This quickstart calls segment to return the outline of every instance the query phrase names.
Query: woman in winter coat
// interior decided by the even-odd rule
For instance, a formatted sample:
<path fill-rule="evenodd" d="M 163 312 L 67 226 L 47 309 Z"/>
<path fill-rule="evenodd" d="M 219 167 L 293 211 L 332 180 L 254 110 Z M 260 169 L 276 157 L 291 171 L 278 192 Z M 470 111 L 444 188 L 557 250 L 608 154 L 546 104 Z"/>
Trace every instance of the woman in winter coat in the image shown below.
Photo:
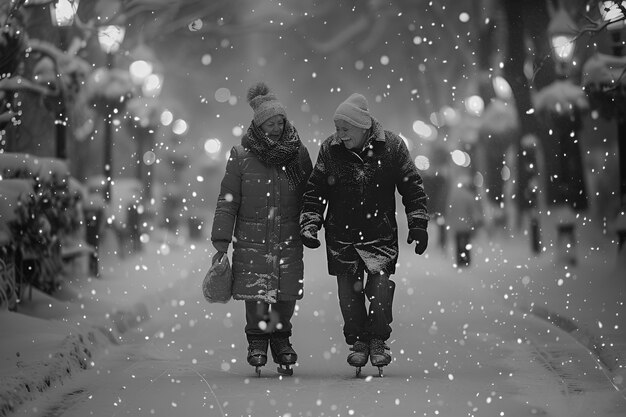
<path fill-rule="evenodd" d="M 396 189 L 401 194 L 409 225 L 409 242 L 418 241 L 414 251 L 420 255 L 426 250 L 428 238 L 427 227 L 429 218 L 426 206 L 427 199 L 420 176 L 405 144 L 399 136 L 383 129 L 382 125 L 370 115 L 365 97 L 359 94 L 353 94 L 337 108 L 334 117 L 336 133 L 327 138 L 321 146 L 315 166 L 307 186 L 301 218 L 301 233 L 305 245 L 310 248 L 320 247 L 317 232 L 324 226 L 326 230 L 327 257 L 329 274 L 337 276 L 339 302 L 344 321 L 343 331 L 346 343 L 353 346 L 347 362 L 358 369 L 369 361 L 381 371 L 391 360 L 385 341 L 391 336 L 391 309 L 394 285 L 389 276 L 394 273 L 398 255 L 398 229 L 395 215 Z M 367 283 L 363 281 L 363 273 L 367 271 Z M 370 301 L 368 310 L 365 302 L 366 298 Z"/>
<path fill-rule="evenodd" d="M 296 362 L 297 356 L 289 340 L 292 333 L 292 318 L 297 300 L 303 298 L 303 248 L 298 225 L 303 193 L 312 168 L 311 159 L 296 130 L 287 118 L 285 108 L 263 82 L 249 88 L 247 99 L 254 112 L 254 117 L 240 144 L 232 148 L 217 203 L 212 229 L 211 240 L 217 252 L 213 258 L 214 263 L 225 255 L 232 240 L 233 244 L 232 268 L 233 278 L 232 296 L 235 300 L 245 300 L 246 321 L 245 332 L 249 344 L 247 360 L 257 370 L 267 362 L 267 351 L 269 343 L 274 362 L 287 366 L 288 373 L 293 371 L 288 367 Z"/>
<path fill-rule="evenodd" d="M 477 227 L 481 224 L 483 219 L 481 206 L 470 177 L 463 175 L 458 180 L 456 184 L 455 189 L 451 191 L 445 217 L 451 232 L 454 238 L 456 263 L 458 267 L 466 267 L 471 265 L 471 241 Z"/>

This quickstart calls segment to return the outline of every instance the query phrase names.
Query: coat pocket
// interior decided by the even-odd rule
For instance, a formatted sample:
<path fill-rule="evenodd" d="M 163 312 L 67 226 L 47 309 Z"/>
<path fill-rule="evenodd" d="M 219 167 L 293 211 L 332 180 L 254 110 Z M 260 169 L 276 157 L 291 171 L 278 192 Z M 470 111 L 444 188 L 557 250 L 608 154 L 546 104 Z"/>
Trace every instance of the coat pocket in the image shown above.
<path fill-rule="evenodd" d="M 234 235 L 235 239 L 234 244 L 236 246 L 247 243 L 258 244 L 265 244 L 266 240 L 266 231 L 265 222 L 261 224 L 258 220 L 240 218 L 237 221 L 235 228 Z"/>

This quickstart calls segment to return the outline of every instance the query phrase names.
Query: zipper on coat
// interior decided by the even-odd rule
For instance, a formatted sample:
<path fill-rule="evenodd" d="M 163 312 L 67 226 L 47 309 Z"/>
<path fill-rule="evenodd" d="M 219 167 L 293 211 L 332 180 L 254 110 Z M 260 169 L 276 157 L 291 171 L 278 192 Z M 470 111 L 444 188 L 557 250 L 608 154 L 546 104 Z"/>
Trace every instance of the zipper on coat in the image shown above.
<path fill-rule="evenodd" d="M 275 167 L 271 169 L 272 174 L 268 190 L 269 194 L 268 203 L 269 203 L 268 218 L 267 244 L 266 245 L 268 256 L 271 256 L 271 269 L 270 276 L 275 273 L 277 278 L 276 287 L 276 295 L 278 296 L 280 287 L 278 266 L 277 241 L 280 236 L 279 212 L 278 202 L 280 190 L 280 183 L 279 172 Z"/>

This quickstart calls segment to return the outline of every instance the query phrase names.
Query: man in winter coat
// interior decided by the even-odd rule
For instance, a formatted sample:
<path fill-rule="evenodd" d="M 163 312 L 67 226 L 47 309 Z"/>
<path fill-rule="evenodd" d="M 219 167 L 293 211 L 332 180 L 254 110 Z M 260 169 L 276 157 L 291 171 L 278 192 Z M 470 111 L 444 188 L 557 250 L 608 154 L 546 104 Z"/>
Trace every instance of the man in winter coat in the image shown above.
<path fill-rule="evenodd" d="M 259 367 L 266 364 L 269 341 L 274 361 L 282 366 L 295 364 L 297 356 L 289 341 L 292 331 L 291 321 L 297 300 L 303 298 L 303 248 L 299 233 L 299 219 L 303 193 L 312 168 L 311 159 L 295 128 L 287 119 L 284 107 L 264 83 L 259 83 L 248 90 L 248 101 L 254 111 L 254 117 L 240 144 L 232 148 L 218 198 L 211 235 L 212 242 L 217 251 L 214 263 L 227 253 L 229 245 L 233 240 L 232 270 L 233 274 L 232 297 L 237 300 L 245 300 L 246 320 L 245 332 L 249 344 L 247 360 L 260 374 Z"/>
<path fill-rule="evenodd" d="M 471 180 L 469 176 L 463 175 L 458 180 L 454 190 L 450 194 L 448 205 L 446 212 L 446 218 L 451 232 L 454 237 L 456 262 L 458 267 L 466 267 L 471 265 L 471 241 L 477 227 L 482 224 L 482 210 Z"/>
<path fill-rule="evenodd" d="M 398 233 L 395 212 L 396 199 L 395 190 L 399 191 L 408 218 L 409 232 L 408 243 L 416 241 L 415 253 L 422 255 L 426 249 L 428 241 L 427 226 L 429 218 L 426 205 L 427 199 L 420 176 L 405 144 L 399 136 L 383 129 L 382 125 L 370 115 L 365 97 L 359 94 L 353 94 L 339 105 L 334 115 L 336 132 L 325 140 L 321 146 L 316 163 L 306 189 L 300 223 L 303 242 L 309 249 L 321 246 L 316 234 L 324 226 L 326 230 L 327 257 L 329 274 L 337 276 L 339 302 L 344 321 L 343 333 L 347 344 L 352 345 L 348 363 L 359 370 L 370 359 L 373 366 L 379 367 L 379 371 L 392 360 L 385 342 L 391 336 L 391 311 L 394 283 L 390 279 L 398 259 Z M 363 272 L 367 272 L 367 280 L 364 286 Z M 366 297 L 369 301 L 369 312 L 366 306 Z"/>

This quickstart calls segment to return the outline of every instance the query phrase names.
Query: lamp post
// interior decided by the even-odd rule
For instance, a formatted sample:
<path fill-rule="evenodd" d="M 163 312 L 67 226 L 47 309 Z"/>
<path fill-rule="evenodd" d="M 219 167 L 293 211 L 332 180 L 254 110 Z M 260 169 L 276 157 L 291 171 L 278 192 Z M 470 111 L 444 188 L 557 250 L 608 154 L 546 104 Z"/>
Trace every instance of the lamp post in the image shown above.
<path fill-rule="evenodd" d="M 141 43 L 129 54 L 135 59 L 129 66 L 129 71 L 132 81 L 141 92 L 142 97 L 135 102 L 134 111 L 134 117 L 133 124 L 136 130 L 138 146 L 137 150 L 138 158 L 137 177 L 145 187 L 142 196 L 143 209 L 147 210 L 152 195 L 151 184 L 152 166 L 155 159 L 152 149 L 154 135 L 159 123 L 160 109 L 158 103 L 158 97 L 161 91 L 163 78 L 161 74 L 161 67 L 154 54 L 148 47 Z"/>
<path fill-rule="evenodd" d="M 106 183 L 104 189 L 104 199 L 107 204 L 111 201 L 112 168 L 113 158 L 112 127 L 112 120 L 115 103 L 106 103 L 106 113 L 104 131 L 104 175 Z M 123 27 L 115 25 L 102 26 L 98 30 L 98 40 L 102 50 L 106 55 L 106 66 L 107 70 L 111 70 L 113 66 L 113 61 L 114 53 L 118 51 L 121 44 L 124 38 L 125 30 Z"/>
<path fill-rule="evenodd" d="M 145 179 L 146 189 L 144 195 L 144 206 L 145 208 L 152 198 L 152 181 L 153 165 L 156 159 L 153 151 L 152 151 L 154 140 L 154 138 L 156 127 L 148 131 L 149 135 L 148 138 L 149 140 L 147 150 L 141 153 L 140 156 L 146 165 Z M 142 92 L 144 96 L 156 104 L 153 109 L 156 123 L 152 124 L 157 127 L 160 113 L 160 109 L 158 105 L 158 97 L 161 91 L 163 77 L 159 74 L 152 74 L 146 78 L 142 86 Z"/>
<path fill-rule="evenodd" d="M 55 139 L 56 157 L 60 159 L 67 159 L 67 121 L 68 123 L 66 101 L 63 83 L 59 82 L 60 89 L 58 105 L 56 106 L 55 125 Z M 61 34 L 62 40 L 64 36 L 63 30 L 72 25 L 78 8 L 79 0 L 57 0 L 50 4 L 51 21 L 53 25 L 60 28 Z"/>
<path fill-rule="evenodd" d="M 63 27 L 71 26 L 73 24 L 75 15 L 79 5 L 80 0 L 54 0 L 50 5 L 50 9 L 51 17 L 53 25 Z"/>
<path fill-rule="evenodd" d="M 555 10 L 547 29 L 555 62 L 557 76 L 562 79 L 567 78 L 571 70 L 571 65 L 575 50 L 575 39 L 578 33 L 577 27 L 567 11 L 560 6 L 557 10 Z"/>
<path fill-rule="evenodd" d="M 587 108 L 580 105 L 583 94 L 581 88 L 568 80 L 572 71 L 578 28 L 567 11 L 562 6 L 551 12 L 553 13 L 547 30 L 554 58 L 557 80 L 539 93 L 546 96 L 545 105 L 540 106 L 552 125 L 559 143 L 554 150 L 558 153 L 558 171 L 550 176 L 550 181 L 556 194 L 552 198 L 553 203 L 565 206 L 560 214 L 559 222 L 557 226 L 557 249 L 562 262 L 573 265 L 577 263 L 575 251 L 577 241 L 576 236 L 575 217 L 572 209 L 586 209 L 586 195 L 583 175 L 579 173 L 582 162 L 577 136 L 582 125 L 581 112 Z"/>

